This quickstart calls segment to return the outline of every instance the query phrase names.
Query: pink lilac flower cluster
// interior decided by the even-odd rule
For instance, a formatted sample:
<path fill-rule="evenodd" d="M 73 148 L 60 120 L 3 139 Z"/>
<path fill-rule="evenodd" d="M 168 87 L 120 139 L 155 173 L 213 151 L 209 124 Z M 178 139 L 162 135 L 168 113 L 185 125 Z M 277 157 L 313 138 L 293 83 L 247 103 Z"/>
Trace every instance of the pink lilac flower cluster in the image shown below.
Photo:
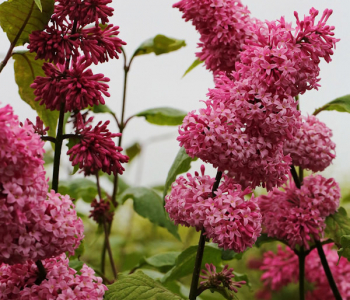
<path fill-rule="evenodd" d="M 38 76 L 31 86 L 35 91 L 36 99 L 41 105 L 45 104 L 47 109 L 54 110 L 60 110 L 61 104 L 65 104 L 65 112 L 83 109 L 95 105 L 105 103 L 102 93 L 109 98 L 108 87 L 106 83 L 110 80 L 102 74 L 93 74 L 91 69 L 87 69 L 92 63 L 96 64 L 105 62 L 110 58 L 119 58 L 118 54 L 121 53 L 121 47 L 126 44 L 116 36 L 120 33 L 117 26 L 109 25 L 103 27 L 99 26 L 99 19 L 103 25 L 108 22 L 108 17 L 112 16 L 113 9 L 107 6 L 111 0 L 76 0 L 72 1 L 63 0 L 56 3 L 54 13 L 51 18 L 52 25 L 48 25 L 44 31 L 33 31 L 30 35 L 30 42 L 28 48 L 31 52 L 36 52 L 36 59 L 43 59 L 51 62 L 44 64 L 43 69 L 45 73 L 44 77 Z M 95 25 L 85 27 L 93 22 Z"/>
<path fill-rule="evenodd" d="M 200 42 L 198 45 L 202 50 L 196 54 L 198 59 L 205 62 L 206 67 L 214 72 L 222 71 L 230 73 L 235 69 L 235 62 L 239 59 L 239 55 L 241 51 L 246 39 L 250 38 L 253 34 L 252 29 L 255 20 L 251 19 L 249 10 L 238 0 L 183 0 L 173 5 L 181 11 L 186 22 L 190 20 L 200 34 Z"/>
<path fill-rule="evenodd" d="M 102 279 L 94 276 L 94 270 L 84 264 L 79 272 L 69 267 L 69 261 L 65 254 L 53 258 L 49 258 L 43 261 L 43 265 L 47 272 L 46 279 L 39 285 L 35 284 L 37 277 L 37 267 L 33 261 L 29 261 L 23 264 L 18 264 L 11 266 L 4 264 L 0 264 L 0 300 L 18 299 L 25 300 L 37 300 L 41 299 L 50 300 L 80 300 L 91 299 L 102 300 L 104 294 L 107 289 L 102 283 Z"/>
<path fill-rule="evenodd" d="M 307 117 L 302 117 L 303 122 L 299 131 L 294 137 L 293 140 L 286 141 L 284 145 L 284 154 L 286 155 L 290 154 L 292 159 L 293 165 L 312 170 L 314 172 L 322 171 L 331 164 L 332 161 L 335 157 L 335 143 L 333 143 L 331 139 L 332 135 L 332 131 L 324 123 L 320 121 L 314 116 L 309 116 Z"/>
<path fill-rule="evenodd" d="M 269 194 L 258 197 L 258 202 L 262 215 L 262 222 L 264 229 L 268 236 L 277 238 L 287 242 L 292 249 L 297 245 L 302 246 L 309 250 L 309 243 L 315 240 L 320 240 L 323 235 L 325 227 L 325 218 L 329 215 L 334 213 L 339 206 L 340 192 L 339 185 L 335 182 L 333 178 L 327 179 L 320 175 L 312 175 L 305 178 L 303 184 L 299 190 L 291 180 L 289 186 L 284 186 L 284 191 L 274 188 Z"/>
<path fill-rule="evenodd" d="M 299 20 L 296 13 L 297 25 L 295 30 L 282 18 L 276 22 L 267 22 L 263 25 L 256 23 L 254 29 L 255 38 L 246 40 L 235 66 L 235 71 L 228 75 L 223 73 L 215 75 L 216 87 L 208 92 L 209 100 L 205 102 L 207 107 L 197 113 L 193 111 L 188 114 L 179 130 L 179 135 L 180 146 L 184 146 L 188 154 L 192 157 L 196 156 L 207 162 L 211 163 L 221 171 L 228 171 L 241 185 L 254 187 L 261 184 L 269 190 L 274 186 L 278 186 L 287 180 L 288 166 L 291 162 L 291 158 L 283 153 L 283 144 L 297 134 L 301 125 L 300 113 L 297 109 L 297 103 L 293 97 L 303 93 L 307 90 L 318 87 L 320 58 L 324 58 L 328 63 L 337 39 L 333 38 L 333 27 L 325 24 L 332 11 L 326 10 L 320 20 L 315 25 L 315 19 L 318 13 L 315 9 L 310 9 L 310 16 L 306 16 L 303 21 Z M 220 1 L 224 6 L 228 1 Z M 217 7 L 215 5 L 211 8 L 215 11 Z"/>
<path fill-rule="evenodd" d="M 196 171 L 195 176 L 187 173 L 187 179 L 181 176 L 173 183 L 171 193 L 165 197 L 166 204 L 165 208 L 172 220 L 177 224 L 194 227 L 198 230 L 205 229 L 205 235 L 220 247 L 226 249 L 231 249 L 237 252 L 241 252 L 254 244 L 261 231 L 261 216 L 259 208 L 253 196 L 249 201 L 244 199 L 245 196 L 251 193 L 251 189 L 242 190 L 241 186 L 235 183 L 227 176 L 223 174 L 223 181 L 215 193 L 215 198 L 212 194 L 212 189 L 215 179 L 209 176 L 204 174 L 204 167 L 202 164 L 200 176 Z"/>
<path fill-rule="evenodd" d="M 291 283 L 298 281 L 299 271 L 299 266 L 298 257 L 289 247 L 283 248 L 279 245 L 277 253 L 268 250 L 264 255 L 260 269 L 264 272 L 261 277 L 264 287 L 255 295 L 259 299 L 271 299 L 271 292 L 277 291 Z M 334 297 L 326 276 L 318 254 L 316 248 L 310 252 L 305 261 L 305 277 L 307 281 L 313 285 L 313 289 L 306 294 L 306 299 L 311 300 L 315 299 L 322 300 L 333 299 Z M 340 259 L 336 250 L 332 249 L 332 245 L 325 245 L 323 248 L 330 268 L 343 300 L 350 300 L 350 287 L 348 283 L 348 279 L 350 275 L 350 263 L 346 258 L 342 257 Z"/>
<path fill-rule="evenodd" d="M 40 139 L 39 135 L 35 134 L 32 125 L 26 122 L 21 127 L 10 106 L 0 108 L 0 219 L 0 261 L 9 264 L 23 263 L 30 259 L 34 260 L 43 259 L 58 255 L 66 251 L 72 254 L 79 245 L 83 237 L 83 227 L 82 220 L 78 218 L 71 200 L 68 196 L 62 196 L 53 192 L 47 194 L 48 186 L 45 176 L 43 156 L 43 143 Z"/>
<path fill-rule="evenodd" d="M 70 157 L 73 166 L 78 165 L 83 171 L 85 176 L 95 174 L 99 170 L 109 174 L 113 173 L 114 175 L 123 174 L 124 168 L 120 163 L 127 163 L 129 158 L 127 156 L 120 153 L 123 149 L 115 144 L 112 138 L 121 136 L 121 133 L 116 134 L 110 133 L 107 127 L 109 120 L 104 123 L 100 122 L 93 128 L 89 123 L 92 122 L 93 118 L 89 118 L 85 123 L 81 114 L 80 113 L 75 116 L 76 133 L 81 141 L 72 147 L 67 153 Z"/>
<path fill-rule="evenodd" d="M 201 278 L 206 280 L 199 283 L 202 289 L 208 289 L 222 287 L 227 288 L 231 291 L 237 293 L 238 289 L 236 288 L 241 288 L 247 281 L 232 281 L 235 276 L 233 273 L 233 268 L 228 268 L 228 265 L 225 265 L 221 272 L 217 272 L 215 265 L 206 263 L 205 266 L 206 270 L 204 269 L 200 271 L 205 275 L 200 275 Z"/>

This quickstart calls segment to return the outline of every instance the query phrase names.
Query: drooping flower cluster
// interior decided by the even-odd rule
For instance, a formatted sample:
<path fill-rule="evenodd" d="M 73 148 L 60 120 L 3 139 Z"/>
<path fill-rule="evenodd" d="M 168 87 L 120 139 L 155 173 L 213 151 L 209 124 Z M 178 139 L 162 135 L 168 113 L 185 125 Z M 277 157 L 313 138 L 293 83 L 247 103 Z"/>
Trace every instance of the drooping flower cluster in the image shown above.
<path fill-rule="evenodd" d="M 316 25 L 314 20 L 319 12 L 312 8 L 302 22 L 297 17 L 297 26 L 295 30 L 282 18 L 277 22 L 256 23 L 252 28 L 255 38 L 246 40 L 235 66 L 235 70 L 229 74 L 219 73 L 215 77 L 216 87 L 208 92 L 209 100 L 205 102 L 207 107 L 196 113 L 192 111 L 188 114 L 179 130 L 180 135 L 177 139 L 191 157 L 196 156 L 212 164 L 221 171 L 228 171 L 241 185 L 254 187 L 261 184 L 269 190 L 274 186 L 278 186 L 287 180 L 287 175 L 291 158 L 283 154 L 283 144 L 297 134 L 301 124 L 300 113 L 297 109 L 297 103 L 293 97 L 303 93 L 307 90 L 318 87 L 320 58 L 324 58 L 328 63 L 337 39 L 333 38 L 333 27 L 325 24 L 332 11 L 327 9 Z M 229 5 L 230 1 L 221 1 L 211 7 L 213 12 Z M 201 19 L 201 11 L 191 10 L 193 20 Z M 189 9 L 185 4 L 193 1 L 181 1 L 182 9 Z"/>
<path fill-rule="evenodd" d="M 109 121 L 106 121 L 103 125 L 100 121 L 94 128 L 90 125 L 87 125 L 92 121 L 92 117 L 85 123 L 80 113 L 75 116 L 76 120 L 75 124 L 76 128 L 76 132 L 80 140 L 77 144 L 72 147 L 67 153 L 70 157 L 73 166 L 78 165 L 83 171 L 85 176 L 95 174 L 99 170 L 109 174 L 113 173 L 114 175 L 121 174 L 125 170 L 121 164 L 128 162 L 129 157 L 120 153 L 123 149 L 115 144 L 112 138 L 121 136 L 121 133 L 115 134 L 111 133 L 107 128 Z"/>
<path fill-rule="evenodd" d="M 287 242 L 292 249 L 297 245 L 304 246 L 307 250 L 309 247 L 309 243 L 315 240 L 320 240 L 323 235 L 325 227 L 325 218 L 329 215 L 334 213 L 339 206 L 340 192 L 339 185 L 335 182 L 333 178 L 327 179 L 320 175 L 312 175 L 305 178 L 303 184 L 299 190 L 294 183 L 290 181 L 289 186 L 284 187 L 284 192 L 275 188 L 268 194 L 258 197 L 258 203 L 261 210 L 264 230 L 269 236 L 277 238 Z"/>
<path fill-rule="evenodd" d="M 73 254 L 83 237 L 83 222 L 78 218 L 71 200 L 68 196 L 62 196 L 53 192 L 47 194 L 48 186 L 45 176 L 43 156 L 43 143 L 38 135 L 34 133 L 33 126 L 26 121 L 21 128 L 9 105 L 0 109 L 0 137 L 1 141 L 0 162 L 0 261 L 9 264 L 23 263 L 30 259 L 35 260 L 43 259 L 55 256 L 67 251 Z"/>
<path fill-rule="evenodd" d="M 280 245 L 276 253 L 269 251 L 265 253 L 260 269 L 264 272 L 261 277 L 264 287 L 263 289 L 257 292 L 256 297 L 259 299 L 271 299 L 271 292 L 277 291 L 286 286 L 290 283 L 298 281 L 299 271 L 299 267 L 298 256 L 287 246 L 284 250 Z M 311 300 L 316 299 L 321 300 L 334 299 L 333 293 L 330 287 L 318 254 L 316 248 L 310 252 L 305 261 L 305 277 L 307 281 L 313 285 L 313 289 L 306 294 L 306 299 Z M 330 268 L 343 300 L 350 300 L 350 287 L 348 283 L 348 278 L 350 274 L 350 264 L 344 256 L 339 259 L 337 251 L 332 249 L 332 245 L 325 245 L 323 248 Z"/>
<path fill-rule="evenodd" d="M 110 210 L 110 201 L 101 199 L 100 201 L 97 201 L 97 199 L 94 199 L 91 204 L 92 209 L 90 212 L 89 218 L 92 218 L 95 222 L 99 224 L 104 224 L 102 223 L 107 222 L 109 223 L 113 220 L 114 212 Z"/>
<path fill-rule="evenodd" d="M 236 288 L 241 288 L 247 281 L 232 281 L 235 276 L 233 273 L 233 268 L 228 268 L 228 265 L 225 265 L 221 272 L 217 272 L 215 265 L 206 263 L 205 265 L 206 271 L 204 268 L 201 272 L 205 275 L 200 275 L 201 278 L 206 280 L 201 282 L 200 283 L 200 289 L 206 290 L 204 289 L 221 288 L 219 287 L 227 288 L 231 291 L 237 293 L 238 289 Z"/>
<path fill-rule="evenodd" d="M 204 228 L 206 236 L 211 239 L 221 247 L 225 249 L 231 249 L 237 252 L 241 252 L 254 244 L 261 231 L 261 215 L 256 200 L 253 196 L 249 201 L 243 198 L 252 192 L 249 188 L 242 190 L 241 186 L 235 183 L 227 176 L 223 174 L 223 181 L 213 196 L 212 189 L 215 179 L 207 175 L 204 175 L 204 166 L 201 166 L 201 176 L 196 172 L 194 177 L 188 173 L 187 179 L 181 176 L 173 183 L 171 193 L 165 199 L 166 203 L 165 207 L 171 219 L 177 224 L 181 224 L 187 226 L 192 226 L 199 230 Z"/>
<path fill-rule="evenodd" d="M 192 23 L 200 34 L 200 42 L 198 45 L 202 50 L 196 54 L 198 59 L 205 62 L 207 68 L 214 72 L 223 71 L 229 73 L 233 71 L 235 67 L 235 63 L 238 59 L 244 43 L 246 39 L 250 38 L 253 33 L 251 28 L 254 24 L 250 16 L 250 11 L 238 0 L 182 0 L 172 6 L 179 9 L 183 14 L 184 21 L 192 21 Z"/>
<path fill-rule="evenodd" d="M 23 264 L 18 264 L 11 266 L 4 264 L 0 264 L 0 300 L 20 299 L 23 300 L 36 300 L 43 299 L 47 300 L 68 299 L 82 300 L 87 299 L 102 300 L 107 287 L 102 284 L 102 279 L 94 276 L 94 270 L 84 264 L 79 272 L 69 267 L 69 261 L 65 254 L 62 254 L 54 258 L 49 258 L 43 261 L 43 265 L 47 272 L 46 279 L 40 285 L 34 284 L 37 279 L 37 267 L 33 261 L 29 261 Z"/>
<path fill-rule="evenodd" d="M 80 110 L 91 106 L 105 103 L 102 93 L 109 98 L 107 82 L 110 80 L 102 74 L 93 74 L 91 70 L 87 69 L 92 63 L 96 64 L 105 62 L 110 58 L 119 58 L 118 53 L 121 53 L 121 47 L 126 44 L 117 37 L 119 27 L 110 24 L 103 27 L 99 26 L 99 20 L 103 24 L 107 23 L 109 17 L 113 15 L 113 9 L 107 6 L 111 0 L 99 0 L 71 1 L 63 0 L 56 3 L 54 13 L 51 18 L 52 25 L 48 25 L 44 31 L 33 31 L 30 35 L 30 42 L 28 48 L 31 52 L 36 52 L 36 58 L 50 61 L 43 66 L 45 77 L 37 77 L 31 87 L 35 89 L 36 101 L 40 101 L 41 105 L 45 104 L 49 110 L 60 110 L 61 104 L 65 104 L 65 111 Z M 94 22 L 94 26 L 85 27 Z"/>
<path fill-rule="evenodd" d="M 287 141 L 284 145 L 284 155 L 290 154 L 292 159 L 293 165 L 312 170 L 314 172 L 322 171 L 329 166 L 332 161 L 335 157 L 335 144 L 331 141 L 332 131 L 324 123 L 319 121 L 315 116 L 310 116 L 306 117 L 302 117 L 303 122 L 299 131 L 291 141 Z"/>

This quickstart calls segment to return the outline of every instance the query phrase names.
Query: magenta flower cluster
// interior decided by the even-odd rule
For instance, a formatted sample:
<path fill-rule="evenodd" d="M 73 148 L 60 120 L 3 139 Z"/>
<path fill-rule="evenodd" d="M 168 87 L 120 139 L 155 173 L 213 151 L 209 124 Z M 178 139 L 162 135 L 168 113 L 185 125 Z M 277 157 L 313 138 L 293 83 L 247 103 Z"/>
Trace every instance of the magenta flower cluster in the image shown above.
<path fill-rule="evenodd" d="M 335 156 L 335 144 L 331 141 L 332 131 L 324 123 L 320 121 L 314 116 L 310 116 L 306 117 L 302 117 L 303 122 L 300 129 L 293 139 L 284 143 L 284 154 L 290 154 L 292 159 L 293 165 L 302 167 L 302 168 L 311 170 L 314 172 L 322 171 L 330 165 Z"/>
<path fill-rule="evenodd" d="M 298 256 L 287 246 L 284 250 L 280 245 L 276 253 L 269 251 L 265 253 L 260 268 L 263 272 L 261 279 L 265 287 L 256 293 L 257 299 L 271 299 L 271 291 L 277 291 L 291 283 L 298 281 L 299 273 L 299 269 Z M 316 299 L 321 300 L 334 299 L 333 293 L 330 287 L 318 254 L 316 248 L 310 252 L 305 261 L 305 277 L 307 281 L 313 285 L 313 289 L 306 294 L 306 299 L 311 300 Z M 345 257 L 341 257 L 340 260 L 336 250 L 332 248 L 332 245 L 323 246 L 323 248 L 330 268 L 343 300 L 350 300 L 350 288 L 348 282 L 348 278 L 350 275 L 350 265 Z"/>
<path fill-rule="evenodd" d="M 298 132 L 301 125 L 300 113 L 297 109 L 297 101 L 293 98 L 309 89 L 318 88 L 319 63 L 321 58 L 329 62 L 337 40 L 333 36 L 333 27 L 325 24 L 331 14 L 332 10 L 325 10 L 320 20 L 316 22 L 317 11 L 311 8 L 310 15 L 300 21 L 296 13 L 297 25 L 295 29 L 282 18 L 274 22 L 263 22 L 251 21 L 251 26 L 245 26 L 249 18 L 240 19 L 233 16 L 231 21 L 235 23 L 232 32 L 228 29 L 226 33 L 234 36 L 236 28 L 249 28 L 251 37 L 241 46 L 234 70 L 226 74 L 217 72 L 215 78 L 216 88 L 208 91 L 209 100 L 205 101 L 206 109 L 200 109 L 198 114 L 194 110 L 188 114 L 179 130 L 179 142 L 191 157 L 196 156 L 216 167 L 221 171 L 225 171 L 243 186 L 255 187 L 261 185 L 269 190 L 284 183 L 287 179 L 291 157 L 284 153 L 284 143 L 294 137 Z M 184 0 L 175 5 L 184 12 L 186 20 L 192 19 L 195 25 L 207 21 L 207 16 L 215 15 L 212 22 L 219 24 L 223 10 L 234 10 L 237 6 L 238 12 L 242 7 L 239 1 L 204 1 L 206 9 L 199 9 L 203 2 L 191 0 Z M 216 26 L 207 30 L 215 35 Z"/>
<path fill-rule="evenodd" d="M 339 205 L 340 195 L 340 188 L 333 178 L 327 179 L 320 175 L 312 175 L 305 178 L 302 186 L 299 190 L 292 181 L 282 191 L 276 188 L 272 190 L 269 194 L 258 197 L 258 203 L 261 210 L 264 230 L 270 237 L 275 237 L 287 242 L 291 248 L 295 248 L 296 245 L 303 246 L 308 250 L 311 242 L 315 240 L 320 240 L 323 236 L 325 226 L 325 218 L 329 215 L 335 213 Z"/>
<path fill-rule="evenodd" d="M 94 270 L 84 264 L 79 272 L 69 267 L 69 261 L 65 254 L 61 255 L 53 258 L 48 258 L 43 261 L 43 265 L 47 272 L 46 279 L 39 285 L 35 284 L 37 277 L 37 267 L 33 261 L 28 261 L 24 264 L 6 265 L 4 264 L 0 265 L 0 300 L 20 299 L 23 300 L 38 300 L 42 299 L 49 300 L 83 300 L 87 299 L 102 300 L 107 287 L 102 284 L 102 279 L 94 276 Z"/>
<path fill-rule="evenodd" d="M 212 191 L 212 186 L 216 179 L 204 174 L 204 167 L 202 164 L 200 176 L 196 171 L 195 177 L 188 173 L 187 179 L 181 176 L 173 183 L 171 193 L 165 199 L 166 203 L 165 207 L 171 219 L 177 224 L 194 227 L 198 230 L 204 229 L 207 237 L 224 249 L 231 249 L 237 252 L 241 252 L 254 244 L 261 231 L 261 216 L 259 208 L 253 196 L 250 200 L 245 200 L 245 196 L 251 193 L 251 189 L 242 190 L 241 186 L 237 184 L 227 176 L 223 174 L 223 181 L 213 196 Z"/>

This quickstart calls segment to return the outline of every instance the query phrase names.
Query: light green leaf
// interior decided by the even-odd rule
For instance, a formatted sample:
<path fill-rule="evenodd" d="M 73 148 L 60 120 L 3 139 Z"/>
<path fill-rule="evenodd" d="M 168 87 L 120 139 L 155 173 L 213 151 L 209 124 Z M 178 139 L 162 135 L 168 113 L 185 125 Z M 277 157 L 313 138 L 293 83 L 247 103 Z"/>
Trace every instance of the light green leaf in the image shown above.
<path fill-rule="evenodd" d="M 179 279 L 192 273 L 195 264 L 195 260 L 197 252 L 197 246 L 191 246 L 185 250 L 177 257 L 175 265 L 170 271 L 166 273 L 161 281 L 166 282 Z M 206 245 L 204 250 L 202 264 L 201 269 L 204 269 L 205 263 L 212 263 L 217 266 L 221 263 L 221 250 L 216 247 L 210 245 Z"/>
<path fill-rule="evenodd" d="M 204 62 L 202 61 L 201 61 L 198 59 L 197 58 L 185 72 L 183 76 L 181 77 L 184 77 L 186 75 L 196 67 Z"/>
<path fill-rule="evenodd" d="M 174 266 L 176 262 L 176 258 L 179 256 L 180 252 L 166 252 L 168 253 L 164 253 L 158 254 L 148 258 L 145 258 L 145 262 L 150 265 L 154 267 L 158 268 L 166 266 Z"/>
<path fill-rule="evenodd" d="M 25 43 L 29 42 L 29 35 L 32 31 L 39 30 L 43 30 L 48 23 L 53 12 L 54 6 L 54 0 L 43 0 L 41 3 L 40 0 L 10 0 L 2 3 L 0 6 L 0 25 L 11 43 L 15 43 L 16 46 L 24 45 Z"/>
<path fill-rule="evenodd" d="M 264 233 L 260 235 L 257 239 L 257 240 L 254 245 L 259 248 L 262 244 L 272 242 L 278 241 L 277 239 L 270 237 L 266 236 L 268 235 Z"/>
<path fill-rule="evenodd" d="M 234 276 L 235 274 L 234 280 L 237 281 L 246 281 L 246 284 L 249 288 L 251 291 L 251 286 L 248 276 L 245 274 L 238 273 L 234 271 L 233 272 Z"/>
<path fill-rule="evenodd" d="M 320 108 L 315 110 L 316 111 L 312 114 L 316 115 L 322 111 L 327 110 L 329 111 L 334 110 L 340 112 L 346 112 L 350 113 L 350 94 L 338 98 L 326 104 Z"/>
<path fill-rule="evenodd" d="M 12 55 L 15 61 L 14 66 L 15 76 L 15 80 L 18 86 L 19 90 L 19 95 L 31 108 L 35 110 L 46 126 L 50 128 L 48 132 L 49 135 L 55 137 L 56 135 L 56 130 L 57 122 L 59 115 L 59 111 L 51 111 L 46 109 L 44 105 L 39 105 L 40 101 L 34 101 L 35 97 L 33 90 L 30 86 L 34 80 L 38 76 L 45 76 L 44 72 L 42 69 L 43 61 L 34 59 L 36 53 L 29 53 L 29 51 L 17 52 Z"/>
<path fill-rule="evenodd" d="M 332 239 L 338 247 L 341 247 L 341 237 L 346 235 L 350 235 L 350 219 L 348 218 L 346 210 L 342 207 L 340 207 L 337 212 L 327 217 L 325 223 L 326 223 L 325 236 Z"/>
<path fill-rule="evenodd" d="M 182 147 L 181 147 L 169 171 L 166 180 L 164 188 L 163 197 L 164 198 L 168 192 L 171 185 L 175 180 L 177 175 L 187 172 L 190 169 L 192 160 L 193 161 L 197 159 L 192 159 L 186 152 L 186 150 Z"/>
<path fill-rule="evenodd" d="M 174 126 L 181 125 L 184 118 L 187 114 L 185 111 L 167 107 L 162 107 L 158 108 L 155 108 L 146 110 L 139 113 L 134 116 L 141 117 L 145 117 L 147 122 L 151 123 L 152 124 L 161 125 Z"/>
<path fill-rule="evenodd" d="M 129 163 L 138 155 L 140 154 L 142 149 L 140 144 L 137 142 L 134 143 L 134 144 L 127 148 L 125 150 L 126 155 L 129 157 Z"/>
<path fill-rule="evenodd" d="M 114 115 L 114 112 L 106 105 L 98 104 L 100 105 L 95 105 L 92 107 L 92 111 L 95 113 L 109 113 L 113 115 Z"/>
<path fill-rule="evenodd" d="M 78 273 L 81 270 L 84 264 L 83 262 L 75 259 L 76 260 L 73 260 L 69 261 L 69 267 L 77 271 Z"/>
<path fill-rule="evenodd" d="M 98 194 L 96 183 L 88 179 L 84 178 L 81 178 L 70 181 L 60 181 L 58 192 L 63 195 L 68 194 L 71 198 L 78 199 L 82 199 L 84 202 L 91 203 Z M 102 190 L 102 198 L 106 195 L 103 189 Z"/>
<path fill-rule="evenodd" d="M 341 237 L 340 241 L 341 247 L 338 251 L 339 257 L 342 256 L 346 258 L 350 261 L 350 235 L 345 235 Z"/>
<path fill-rule="evenodd" d="M 158 35 L 153 38 L 151 38 L 142 43 L 139 47 L 135 52 L 134 56 L 144 55 L 145 54 L 154 53 L 157 55 L 159 55 L 167 53 L 178 50 L 182 47 L 186 46 L 186 44 L 184 40 L 179 40 L 167 37 L 163 35 Z"/>
<path fill-rule="evenodd" d="M 122 195 L 118 199 L 123 203 L 129 198 L 133 199 L 134 210 L 141 216 L 148 219 L 153 223 L 165 228 L 171 233 L 178 239 L 181 239 L 177 231 L 177 227 L 173 223 L 173 222 L 167 219 L 165 211 L 163 206 L 163 202 L 160 196 L 156 192 L 151 189 L 146 188 L 142 187 L 131 187 L 124 191 Z"/>
<path fill-rule="evenodd" d="M 139 271 L 135 273 L 123 278 L 119 280 L 113 284 L 108 286 L 107 285 L 108 289 L 105 294 L 105 299 L 108 300 L 169 300 L 176 300 L 183 299 L 179 296 L 174 294 L 161 285 L 160 283 L 152 279 L 143 273 Z"/>

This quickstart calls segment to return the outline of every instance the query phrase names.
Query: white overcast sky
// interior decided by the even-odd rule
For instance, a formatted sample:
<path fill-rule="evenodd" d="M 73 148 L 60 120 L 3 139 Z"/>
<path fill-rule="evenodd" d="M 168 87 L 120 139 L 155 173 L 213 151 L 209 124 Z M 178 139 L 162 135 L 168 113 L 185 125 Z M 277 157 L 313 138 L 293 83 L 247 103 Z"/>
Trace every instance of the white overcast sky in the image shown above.
<path fill-rule="evenodd" d="M 188 46 L 172 53 L 157 57 L 153 54 L 138 57 L 134 60 L 129 76 L 126 112 L 127 117 L 145 109 L 163 106 L 175 107 L 187 111 L 203 107 L 199 100 L 205 100 L 208 88 L 213 88 L 213 81 L 210 73 L 200 66 L 188 74 L 185 78 L 181 78 L 184 72 L 193 61 L 199 36 L 191 24 L 184 22 L 179 11 L 171 6 L 176 1 L 162 0 L 119 0 L 112 3 L 116 13 L 111 19 L 111 23 L 120 26 L 120 36 L 127 44 L 125 49 L 129 57 L 143 41 L 158 34 L 185 40 Z M 311 114 L 315 109 L 336 98 L 350 93 L 350 22 L 349 17 L 350 1 L 300 0 L 289 1 L 283 0 L 246 0 L 242 3 L 248 6 L 253 16 L 265 20 L 273 20 L 284 16 L 288 22 L 294 21 L 293 11 L 297 11 L 301 17 L 313 6 L 320 11 L 320 16 L 325 8 L 331 8 L 334 12 L 327 23 L 336 27 L 336 37 L 341 39 L 330 64 L 321 63 L 321 88 L 317 91 L 310 91 L 301 96 L 301 109 L 304 114 Z M 124 133 L 123 147 L 128 146 L 134 142 L 147 143 L 154 137 L 161 136 L 160 141 L 149 143 L 145 148 L 141 159 L 133 162 L 125 174 L 126 178 L 132 183 L 138 185 L 163 184 L 169 168 L 179 148 L 176 139 L 177 127 L 160 127 L 146 123 L 143 119 L 134 118 L 128 125 Z M 334 177 L 343 184 L 350 182 L 349 170 L 350 166 L 350 114 L 333 112 L 322 112 L 318 117 L 333 130 L 337 156 L 332 166 L 326 170 L 325 175 Z M 27 117 L 34 120 L 36 114 L 19 98 L 17 86 L 14 81 L 13 63 L 11 60 L 0 75 L 1 101 L 2 105 L 9 103 L 13 106 L 22 121 Z M 96 72 L 101 72 L 111 79 L 109 91 L 112 97 L 106 99 L 106 104 L 120 116 L 123 77 L 122 60 L 120 59 L 94 67 Z M 2 59 L 7 51 L 9 44 L 5 34 L 0 32 L 0 58 Z M 116 131 L 115 125 L 111 130 Z M 106 114 L 103 118 L 109 118 Z"/>

